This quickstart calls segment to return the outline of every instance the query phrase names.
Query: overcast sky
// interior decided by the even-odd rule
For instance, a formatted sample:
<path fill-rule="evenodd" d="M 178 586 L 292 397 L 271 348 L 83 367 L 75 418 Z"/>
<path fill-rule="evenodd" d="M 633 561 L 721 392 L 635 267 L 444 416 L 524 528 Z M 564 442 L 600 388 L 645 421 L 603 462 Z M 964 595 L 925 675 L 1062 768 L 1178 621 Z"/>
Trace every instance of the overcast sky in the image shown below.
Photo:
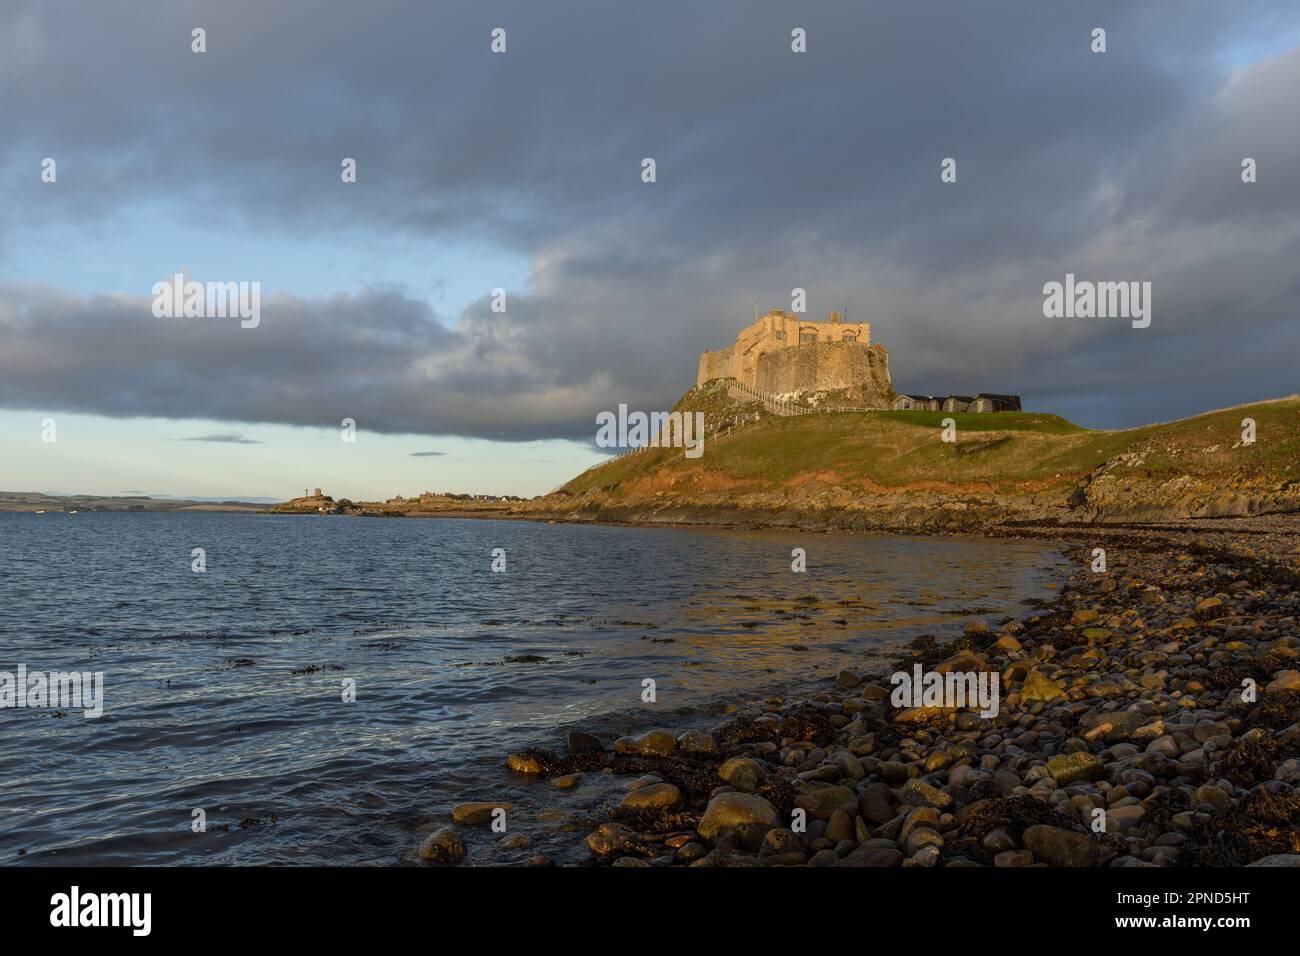
<path fill-rule="evenodd" d="M 1027 408 L 1057 412 L 1090 427 L 1124 427 L 1296 391 L 1300 332 L 1300 16 L 1294 1 L 789 3 L 782 0 L 610 2 L 328 2 L 303 0 L 142 3 L 5 1 L 0 22 L 0 489 L 288 497 L 308 484 L 358 499 L 433 489 L 540 494 L 600 458 L 590 446 L 599 410 L 668 408 L 693 383 L 698 352 L 727 344 L 759 308 L 789 307 L 792 287 L 805 287 L 812 316 L 843 306 L 889 349 L 895 386 L 906 392 L 1019 392 Z M 198 280 L 261 282 L 261 322 L 153 317 L 151 285 L 183 269 Z M 1152 322 L 1044 318 L 1042 286 L 1065 277 L 1152 282 Z M 356 419 L 358 443 L 339 442 L 341 419 Z M 45 417 L 60 426 L 54 446 L 39 441 Z M 357 160 L 357 183 L 340 181 L 342 158 Z M 1242 158 L 1257 160 L 1258 182 L 1241 182 Z M 807 30 L 807 53 L 791 52 L 793 28 Z M 944 158 L 957 160 L 957 182 L 939 181 Z M 1106 53 L 1091 52 L 1093 27 L 1106 28 Z M 207 53 L 191 52 L 193 28 L 205 28 Z M 655 158 L 657 182 L 641 182 L 643 158 Z M 489 308 L 494 287 L 506 289 L 506 313 Z M 506 29 L 506 53 L 489 49 L 495 27 Z M 44 158 L 57 161 L 57 182 L 41 182 Z"/>

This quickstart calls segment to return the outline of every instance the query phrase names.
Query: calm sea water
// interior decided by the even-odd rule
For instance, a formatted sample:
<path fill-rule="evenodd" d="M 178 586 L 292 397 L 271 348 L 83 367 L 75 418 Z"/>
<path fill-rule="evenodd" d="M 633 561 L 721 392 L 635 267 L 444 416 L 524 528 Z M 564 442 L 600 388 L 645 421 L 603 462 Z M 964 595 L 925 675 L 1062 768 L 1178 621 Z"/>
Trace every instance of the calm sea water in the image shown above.
<path fill-rule="evenodd" d="M 506 772 L 504 754 L 527 745 L 559 746 L 564 726 L 614 734 L 655 725 L 711 727 L 725 702 L 816 686 L 818 677 L 891 659 L 898 645 L 922 633 L 954 637 L 973 615 L 995 620 L 1018 611 L 1064 569 L 1058 548 L 1039 542 L 582 526 L 500 521 L 325 518 L 256 514 L 0 514 L 0 670 L 102 670 L 106 701 L 102 718 L 45 710 L 0 709 L 0 864 L 404 863 L 425 830 L 461 801 L 492 798 L 521 804 L 512 824 L 532 836 L 529 851 L 472 843 L 472 862 L 515 862 L 540 849 L 561 859 L 582 841 L 555 829 L 580 826 L 604 796 L 599 780 L 566 795 Z M 807 549 L 808 573 L 790 572 L 793 547 Z M 657 681 L 657 704 L 640 700 L 645 677 Z M 191 571 L 193 548 L 206 549 L 207 572 Z M 506 549 L 506 572 L 491 571 L 494 548 Z M 206 833 L 191 828 L 196 808 L 206 814 Z M 344 702 L 344 679 L 355 682 L 355 702 Z"/>

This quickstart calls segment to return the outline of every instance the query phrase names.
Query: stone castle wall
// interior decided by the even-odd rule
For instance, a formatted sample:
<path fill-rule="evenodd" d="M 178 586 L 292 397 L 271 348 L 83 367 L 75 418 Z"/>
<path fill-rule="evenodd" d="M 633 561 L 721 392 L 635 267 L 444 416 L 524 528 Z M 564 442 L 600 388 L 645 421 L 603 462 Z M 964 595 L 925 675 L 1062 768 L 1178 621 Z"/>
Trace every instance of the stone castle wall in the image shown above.
<path fill-rule="evenodd" d="M 717 378 L 733 378 L 745 385 L 756 387 L 758 363 L 761 357 L 772 352 L 789 350 L 813 344 L 846 342 L 864 345 L 870 344 L 870 325 L 866 323 L 844 323 L 839 312 L 832 312 L 828 321 L 818 322 L 778 309 L 761 316 L 738 333 L 734 344 L 718 350 L 702 353 L 697 374 L 697 386 Z"/>
<path fill-rule="evenodd" d="M 702 385 L 709 381 L 722 378 L 734 377 L 734 345 L 715 351 L 707 351 L 701 354 L 699 364 L 697 376 L 697 385 Z"/>
<path fill-rule="evenodd" d="M 846 397 L 855 402 L 891 407 L 892 387 L 887 354 L 883 349 L 851 342 L 826 342 L 766 353 L 758 359 L 756 381 L 753 387 L 762 392 L 781 398 L 797 398 L 808 393 L 847 390 L 850 394 Z"/>
<path fill-rule="evenodd" d="M 814 392 L 848 391 L 847 399 L 889 407 L 892 391 L 887 354 L 883 348 L 870 345 L 870 324 L 843 322 L 840 313 L 832 312 L 827 322 L 816 322 L 775 309 L 740 331 L 733 345 L 700 354 L 696 385 L 727 377 L 765 393 L 790 398 Z"/>

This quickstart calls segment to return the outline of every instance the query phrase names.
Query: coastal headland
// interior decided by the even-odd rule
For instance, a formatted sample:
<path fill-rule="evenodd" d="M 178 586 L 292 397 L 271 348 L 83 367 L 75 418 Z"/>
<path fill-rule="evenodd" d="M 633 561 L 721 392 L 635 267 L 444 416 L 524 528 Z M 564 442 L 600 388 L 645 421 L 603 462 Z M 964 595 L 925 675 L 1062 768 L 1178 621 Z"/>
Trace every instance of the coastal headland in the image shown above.
<path fill-rule="evenodd" d="M 703 456 L 691 459 L 675 448 L 648 448 L 623 454 L 596 465 L 549 494 L 525 501 L 425 494 L 379 502 L 302 498 L 274 507 L 272 511 L 420 517 L 458 516 L 639 524 L 693 524 L 916 533 L 1000 533 L 1019 528 L 1180 522 L 1300 511 L 1300 399 L 1296 396 L 1216 411 L 1174 422 L 1118 431 L 1088 430 L 1051 414 L 1028 412 L 985 414 L 887 410 L 785 414 L 719 380 L 687 391 L 673 410 L 703 412 L 707 430 Z M 955 441 L 943 441 L 944 420 L 954 421 Z"/>
<path fill-rule="evenodd" d="M 502 753 L 505 775 L 536 782 L 537 806 L 509 809 L 563 821 L 590 865 L 1020 866 L 1300 865 L 1300 399 L 1291 397 L 1123 431 L 1091 431 L 1049 414 L 1010 411 L 991 415 L 895 410 L 788 413 L 720 380 L 688 391 L 676 409 L 703 412 L 710 428 L 704 455 L 692 461 L 671 447 L 633 451 L 596 466 L 550 494 L 527 502 L 448 501 L 433 495 L 341 509 L 360 514 L 503 517 L 535 520 L 1044 537 L 1063 542 L 1078 569 L 1017 617 L 969 620 L 961 637 L 943 644 L 922 633 L 887 672 L 846 660 L 837 678 L 800 696 L 720 703 L 717 726 L 651 725 L 611 741 L 576 729 L 550 747 Z M 430 863 L 473 861 L 483 843 L 507 840 L 526 857 L 527 837 L 493 834 L 490 793 L 441 810 L 411 856 Z M 917 668 L 994 680 L 996 704 L 896 706 L 894 676 Z M 527 862 L 549 866 L 553 859 L 536 853 Z M 955 442 L 939 437 L 955 424 Z"/>

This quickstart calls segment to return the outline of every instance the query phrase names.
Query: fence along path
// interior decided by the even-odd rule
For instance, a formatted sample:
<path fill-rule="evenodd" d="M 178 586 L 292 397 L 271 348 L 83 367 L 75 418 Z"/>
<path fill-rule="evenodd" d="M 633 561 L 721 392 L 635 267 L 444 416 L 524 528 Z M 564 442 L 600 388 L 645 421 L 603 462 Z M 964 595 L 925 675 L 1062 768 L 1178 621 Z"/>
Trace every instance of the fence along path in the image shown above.
<path fill-rule="evenodd" d="M 864 406 L 834 403 L 813 406 L 797 404 L 760 391 L 738 382 L 733 382 L 728 388 L 728 395 L 733 398 L 750 398 L 761 402 L 768 411 L 780 416 L 788 416 L 834 412 L 852 412 L 875 411 L 880 409 Z"/>

